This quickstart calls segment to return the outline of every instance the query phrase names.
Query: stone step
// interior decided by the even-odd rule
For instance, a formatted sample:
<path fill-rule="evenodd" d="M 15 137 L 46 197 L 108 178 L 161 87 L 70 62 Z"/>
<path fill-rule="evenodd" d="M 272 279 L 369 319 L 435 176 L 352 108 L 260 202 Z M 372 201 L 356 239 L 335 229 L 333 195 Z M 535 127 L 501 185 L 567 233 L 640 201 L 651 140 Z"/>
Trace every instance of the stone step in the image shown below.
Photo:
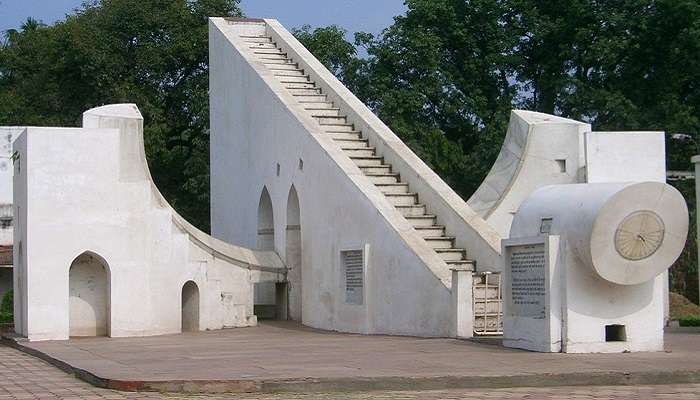
<path fill-rule="evenodd" d="M 450 248 L 454 246 L 455 237 L 446 236 L 431 236 L 427 237 L 424 237 L 424 239 L 429 246 L 434 249 L 445 248 Z"/>
<path fill-rule="evenodd" d="M 293 69 L 275 70 L 273 73 L 274 76 L 279 76 L 277 77 L 286 76 L 307 76 L 302 69 L 296 68 L 297 69 Z"/>
<path fill-rule="evenodd" d="M 334 108 L 334 104 L 332 102 L 325 100 L 327 101 L 310 101 L 302 100 L 304 101 L 299 101 L 307 110 L 310 109 L 321 109 Z"/>
<path fill-rule="evenodd" d="M 294 95 L 321 95 L 321 89 L 319 88 L 314 88 L 312 89 L 289 89 L 290 92 Z"/>
<path fill-rule="evenodd" d="M 369 144 L 368 139 L 359 138 L 361 139 L 358 139 L 336 140 L 339 145 L 343 148 L 347 148 L 349 149 L 354 148 L 358 149 L 361 148 L 365 148 L 369 147 Z"/>
<path fill-rule="evenodd" d="M 324 127 L 324 131 L 328 133 L 347 132 L 355 132 L 360 133 L 354 129 L 354 125 L 345 123 L 337 124 L 323 123 L 319 123 Z"/>
<path fill-rule="evenodd" d="M 409 187 L 407 183 L 391 183 L 389 184 L 374 184 L 379 188 L 382 193 L 396 193 L 398 194 L 409 193 Z"/>
<path fill-rule="evenodd" d="M 383 163 L 383 158 L 380 156 L 350 156 L 350 159 L 357 165 L 362 167 L 367 166 L 381 166 Z"/>
<path fill-rule="evenodd" d="M 341 148 L 348 156 L 353 157 L 365 157 L 374 156 L 376 152 L 376 149 L 374 148 L 369 147 L 365 148 L 350 148 L 342 147 L 341 145 Z"/>
<path fill-rule="evenodd" d="M 340 109 L 338 108 L 329 107 L 325 108 L 315 108 L 305 107 L 305 111 L 306 109 L 313 117 L 332 116 L 338 116 L 340 112 Z"/>
<path fill-rule="evenodd" d="M 249 43 L 271 43 L 272 41 L 271 37 L 263 36 L 259 36 L 241 35 L 240 38 L 242 38 L 244 42 Z"/>
<path fill-rule="evenodd" d="M 416 226 L 414 223 L 414 227 L 419 234 L 423 237 L 438 236 L 444 235 L 445 231 L 444 226 L 432 224 L 425 224 Z M 435 217 L 433 215 L 431 222 L 434 222 Z M 413 221 L 408 221 L 411 222 Z"/>
<path fill-rule="evenodd" d="M 336 141 L 341 140 L 360 139 L 361 137 L 361 133 L 359 132 L 330 132 L 326 131 L 326 132 L 332 139 Z"/>
<path fill-rule="evenodd" d="M 293 93 L 293 94 L 301 104 L 312 104 L 327 103 L 327 95 L 318 93 Z"/>
<path fill-rule="evenodd" d="M 254 49 L 254 54 L 263 55 L 284 55 L 286 59 L 286 57 L 287 53 L 277 48 L 272 48 L 274 49 Z"/>
<path fill-rule="evenodd" d="M 347 123 L 347 117 L 342 115 L 334 116 L 320 116 L 312 115 L 312 117 L 316 118 L 318 122 L 322 125 L 346 125 Z"/>
<path fill-rule="evenodd" d="M 359 166 L 360 170 L 361 170 L 366 174 L 387 174 L 391 173 L 391 166 L 389 165 L 381 165 L 379 166 Z"/>
<path fill-rule="evenodd" d="M 445 261 L 457 261 L 466 259 L 466 252 L 464 249 L 452 248 L 435 248 L 436 253 Z"/>
<path fill-rule="evenodd" d="M 364 174 L 369 178 L 371 182 L 375 184 L 388 183 L 398 183 L 400 180 L 400 175 L 397 173 L 388 173 L 384 174 Z"/>
<path fill-rule="evenodd" d="M 465 259 L 463 260 L 456 260 L 446 261 L 446 262 L 450 268 L 455 268 L 459 267 L 460 268 L 471 269 L 471 271 L 475 271 L 476 269 L 476 264 L 474 260 Z"/>
<path fill-rule="evenodd" d="M 249 48 L 254 49 L 277 49 L 276 45 L 270 41 L 271 42 L 247 42 L 251 44 L 249 44 Z"/>
<path fill-rule="evenodd" d="M 413 193 L 386 193 L 385 195 L 391 204 L 395 206 L 400 205 L 413 205 L 418 204 L 418 198 L 417 194 Z M 408 217 L 411 218 L 421 218 L 419 217 Z"/>
<path fill-rule="evenodd" d="M 436 215 L 426 214 L 425 215 L 409 216 L 405 217 L 408 221 L 415 228 L 421 227 L 423 228 L 433 226 L 436 224 Z M 421 233 L 423 237 L 430 236 L 438 236 L 443 233 L 437 233 L 433 232 L 427 233 L 426 231 L 422 231 Z M 414 204 L 418 204 L 417 202 Z"/>
<path fill-rule="evenodd" d="M 298 66 L 295 64 L 271 64 L 265 63 L 264 65 L 270 70 L 274 72 L 277 71 L 298 70 Z"/>
<path fill-rule="evenodd" d="M 264 60 L 263 63 L 266 67 L 272 70 L 287 69 L 299 69 L 298 64 L 288 59 L 272 59 L 270 60 Z"/>
<path fill-rule="evenodd" d="M 288 82 L 283 84 L 286 89 L 311 89 L 316 88 L 315 83 L 309 82 L 292 82 L 290 83 Z"/>
<path fill-rule="evenodd" d="M 427 211 L 426 210 L 426 206 L 423 204 L 415 204 L 417 205 L 403 206 L 396 206 L 397 210 L 405 217 L 414 216 L 421 216 L 426 215 Z M 440 236 L 439 234 L 435 236 Z"/>
<path fill-rule="evenodd" d="M 314 83 L 312 82 L 311 82 L 308 76 L 277 76 L 278 80 L 282 83 L 284 84 L 291 83 Z"/>
<path fill-rule="evenodd" d="M 286 62 L 284 63 L 289 63 L 290 61 L 285 54 L 256 54 L 256 56 L 265 63 L 268 60 L 282 60 Z"/>

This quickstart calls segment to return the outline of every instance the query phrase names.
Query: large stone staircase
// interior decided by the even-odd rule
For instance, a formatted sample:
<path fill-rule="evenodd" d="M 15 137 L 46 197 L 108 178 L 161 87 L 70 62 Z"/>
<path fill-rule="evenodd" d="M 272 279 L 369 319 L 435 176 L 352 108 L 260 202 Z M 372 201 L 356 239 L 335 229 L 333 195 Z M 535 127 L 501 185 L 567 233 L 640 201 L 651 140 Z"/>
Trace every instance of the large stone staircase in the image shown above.
<path fill-rule="evenodd" d="M 392 165 L 387 163 L 363 135 L 334 104 L 310 78 L 305 71 L 267 36 L 241 35 L 240 37 L 254 54 L 255 58 L 266 66 L 280 82 L 318 123 L 324 132 L 332 138 L 372 183 L 376 186 L 419 233 L 430 247 L 442 258 L 449 267 L 473 266 L 474 262 L 467 259 L 466 250 L 455 246 L 455 237 L 447 235 L 444 225 L 438 224 L 437 217 L 429 213 L 425 204 L 420 203 L 418 194 L 411 191 L 408 184 L 401 181 L 400 175 L 392 170 Z"/>

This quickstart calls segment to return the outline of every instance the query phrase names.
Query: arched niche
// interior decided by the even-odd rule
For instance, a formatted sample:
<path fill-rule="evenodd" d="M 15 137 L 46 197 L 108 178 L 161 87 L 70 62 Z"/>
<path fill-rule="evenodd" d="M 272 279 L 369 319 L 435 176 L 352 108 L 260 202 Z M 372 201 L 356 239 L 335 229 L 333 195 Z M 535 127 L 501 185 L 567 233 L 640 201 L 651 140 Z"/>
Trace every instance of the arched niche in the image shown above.
<path fill-rule="evenodd" d="M 69 273 L 69 335 L 73 337 L 102 336 L 109 336 L 110 322 L 110 272 L 107 262 L 100 256 L 92 252 L 86 251 L 75 258 L 70 266 Z"/>
<path fill-rule="evenodd" d="M 199 331 L 200 321 L 200 314 L 199 310 L 200 306 L 200 298 L 199 289 L 196 283 L 192 281 L 188 281 L 182 286 L 181 299 L 181 328 L 182 332 L 194 332 Z"/>

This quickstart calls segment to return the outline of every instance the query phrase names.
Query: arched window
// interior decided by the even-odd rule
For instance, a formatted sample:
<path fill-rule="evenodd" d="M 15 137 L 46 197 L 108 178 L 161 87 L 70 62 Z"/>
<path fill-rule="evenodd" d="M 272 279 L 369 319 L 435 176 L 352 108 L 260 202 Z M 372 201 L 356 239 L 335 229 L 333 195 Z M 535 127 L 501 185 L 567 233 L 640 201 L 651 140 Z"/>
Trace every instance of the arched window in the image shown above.
<path fill-rule="evenodd" d="M 274 239 L 275 235 L 274 228 L 274 220 L 272 204 L 270 196 L 266 188 L 264 187 L 259 201 L 258 214 L 258 233 L 257 248 L 261 250 L 274 250 Z"/>

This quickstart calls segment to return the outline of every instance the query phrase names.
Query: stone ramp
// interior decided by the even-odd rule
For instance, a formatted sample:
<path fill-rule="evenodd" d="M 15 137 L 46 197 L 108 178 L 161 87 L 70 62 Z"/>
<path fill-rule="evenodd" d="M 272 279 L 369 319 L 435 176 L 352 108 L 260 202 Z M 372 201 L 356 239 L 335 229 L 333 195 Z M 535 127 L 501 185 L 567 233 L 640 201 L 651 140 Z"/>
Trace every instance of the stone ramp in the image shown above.
<path fill-rule="evenodd" d="M 314 330 L 289 322 L 274 322 L 250 328 L 142 338 L 97 338 L 42 342 L 19 342 L 4 340 L 14 347 L 43 359 L 97 386 L 126 391 L 158 391 L 195 393 L 214 392 L 286 392 L 379 390 L 422 390 L 455 388 L 692 383 L 700 383 L 700 334 L 666 334 L 667 352 L 611 354 L 547 354 L 508 349 L 492 344 L 451 339 L 353 335 Z"/>

